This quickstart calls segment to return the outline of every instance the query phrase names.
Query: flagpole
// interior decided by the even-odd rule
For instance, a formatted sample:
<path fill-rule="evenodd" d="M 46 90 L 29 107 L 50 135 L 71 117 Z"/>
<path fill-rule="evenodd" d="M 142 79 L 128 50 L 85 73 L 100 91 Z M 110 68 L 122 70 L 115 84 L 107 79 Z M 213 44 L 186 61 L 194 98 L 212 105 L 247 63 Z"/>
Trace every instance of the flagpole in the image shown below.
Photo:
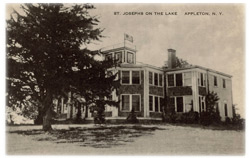
<path fill-rule="evenodd" d="M 124 34 L 124 49 L 125 47 L 125 32 Z"/>

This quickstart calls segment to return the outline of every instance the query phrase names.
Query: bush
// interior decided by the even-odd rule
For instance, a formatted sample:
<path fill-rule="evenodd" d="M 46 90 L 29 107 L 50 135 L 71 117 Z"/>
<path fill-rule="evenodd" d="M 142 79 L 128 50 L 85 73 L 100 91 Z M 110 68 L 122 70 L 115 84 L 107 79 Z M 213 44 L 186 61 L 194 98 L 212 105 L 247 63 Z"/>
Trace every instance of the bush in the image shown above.
<path fill-rule="evenodd" d="M 176 113 L 174 117 L 172 118 L 175 118 L 175 122 L 178 123 L 183 123 L 183 114 L 179 113 Z"/>
<path fill-rule="evenodd" d="M 200 123 L 205 126 L 207 126 L 211 124 L 212 124 L 213 120 L 212 122 L 212 118 L 209 112 L 201 112 L 200 115 Z"/>
<path fill-rule="evenodd" d="M 190 111 L 192 112 L 184 113 L 173 113 L 165 115 L 165 118 L 164 118 L 166 122 L 173 123 L 180 123 L 193 124 L 197 124 L 199 120 L 199 116 L 198 112 L 196 112 Z"/>
<path fill-rule="evenodd" d="M 228 125 L 232 123 L 232 118 L 231 120 L 228 116 L 227 118 L 226 116 L 224 124 L 227 125 Z"/>
<path fill-rule="evenodd" d="M 177 118 L 177 114 L 175 113 L 167 113 L 164 118 L 163 118 L 165 122 L 171 123 L 175 123 Z"/>
<path fill-rule="evenodd" d="M 97 124 L 104 124 L 106 120 L 105 119 L 105 114 L 104 116 L 103 112 L 99 111 L 94 111 L 93 113 L 94 119 L 94 123 Z"/>
<path fill-rule="evenodd" d="M 236 125 L 236 128 L 241 130 L 244 129 L 245 125 L 245 120 L 241 118 L 242 117 L 238 114 L 237 114 L 232 118 L 231 122 L 235 127 Z"/>
<path fill-rule="evenodd" d="M 132 108 L 131 113 L 130 112 L 126 120 L 127 123 L 139 123 L 139 120 L 138 120 L 136 115 L 134 111 L 134 108 L 133 110 Z"/>
<path fill-rule="evenodd" d="M 177 115 L 175 111 L 175 107 L 170 105 L 168 105 L 164 111 L 165 114 L 163 116 L 163 121 L 166 122 L 171 123 L 175 123 L 177 118 Z"/>
<path fill-rule="evenodd" d="M 187 113 L 184 113 L 183 116 L 182 120 L 183 118 L 182 122 L 184 123 L 191 124 L 197 124 L 199 120 L 199 116 L 198 112 L 195 112 L 191 111 Z"/>

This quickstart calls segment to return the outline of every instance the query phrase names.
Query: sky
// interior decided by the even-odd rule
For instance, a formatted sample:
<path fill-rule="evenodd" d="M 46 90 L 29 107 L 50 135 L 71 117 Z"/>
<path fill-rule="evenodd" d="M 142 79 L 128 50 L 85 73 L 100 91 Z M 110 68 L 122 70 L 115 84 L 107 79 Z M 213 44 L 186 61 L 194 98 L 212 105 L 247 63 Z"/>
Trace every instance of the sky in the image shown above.
<path fill-rule="evenodd" d="M 100 21 L 98 27 L 104 29 L 103 34 L 106 37 L 88 46 L 91 49 L 98 49 L 119 43 L 123 43 L 125 33 L 132 35 L 134 40 L 133 44 L 137 47 L 137 61 L 157 66 L 162 66 L 167 59 L 167 49 L 171 48 L 176 50 L 176 55 L 194 65 L 198 65 L 216 70 L 233 76 L 232 80 L 233 84 L 233 103 L 237 105 L 238 111 L 244 118 L 245 104 L 245 18 L 245 9 L 243 4 L 156 4 L 93 4 L 97 9 L 90 10 L 90 14 L 98 17 Z M 187 12 L 203 12 L 211 14 L 209 15 L 183 15 Z M 178 15 L 155 15 L 155 12 L 176 12 Z M 143 12 L 143 15 L 123 15 L 124 12 Z M 6 18 L 11 13 L 11 8 L 6 13 Z M 152 13 L 152 15 L 146 15 L 146 11 Z M 114 12 L 119 12 L 119 15 L 114 15 Z M 11 5 L 10 7 L 18 8 L 17 6 Z M 212 12 L 218 14 L 212 16 Z"/>

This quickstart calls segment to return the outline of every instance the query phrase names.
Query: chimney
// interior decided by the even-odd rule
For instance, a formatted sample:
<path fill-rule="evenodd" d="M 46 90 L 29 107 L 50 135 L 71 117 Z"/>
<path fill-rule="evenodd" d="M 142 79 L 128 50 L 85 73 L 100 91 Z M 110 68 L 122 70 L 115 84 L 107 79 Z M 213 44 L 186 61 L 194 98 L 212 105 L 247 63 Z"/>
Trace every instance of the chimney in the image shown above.
<path fill-rule="evenodd" d="M 175 68 L 176 66 L 176 50 L 172 49 L 168 49 L 168 68 L 171 69 Z"/>

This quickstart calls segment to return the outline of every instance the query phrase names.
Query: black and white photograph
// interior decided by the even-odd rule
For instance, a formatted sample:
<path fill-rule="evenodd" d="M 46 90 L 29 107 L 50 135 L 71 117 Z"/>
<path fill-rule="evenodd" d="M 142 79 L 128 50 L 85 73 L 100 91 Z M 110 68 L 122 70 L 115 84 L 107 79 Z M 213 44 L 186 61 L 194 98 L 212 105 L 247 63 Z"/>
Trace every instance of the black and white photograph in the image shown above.
<path fill-rule="evenodd" d="M 5 83 L 5 155 L 96 155 L 103 156 L 108 155 L 129 156 L 134 155 L 149 156 L 244 156 L 246 151 L 245 144 L 245 124 L 246 120 L 245 93 L 245 11 L 246 4 L 241 3 L 122 3 L 6 3 L 5 28 L 6 32 L 5 55 L 6 66 Z"/>

